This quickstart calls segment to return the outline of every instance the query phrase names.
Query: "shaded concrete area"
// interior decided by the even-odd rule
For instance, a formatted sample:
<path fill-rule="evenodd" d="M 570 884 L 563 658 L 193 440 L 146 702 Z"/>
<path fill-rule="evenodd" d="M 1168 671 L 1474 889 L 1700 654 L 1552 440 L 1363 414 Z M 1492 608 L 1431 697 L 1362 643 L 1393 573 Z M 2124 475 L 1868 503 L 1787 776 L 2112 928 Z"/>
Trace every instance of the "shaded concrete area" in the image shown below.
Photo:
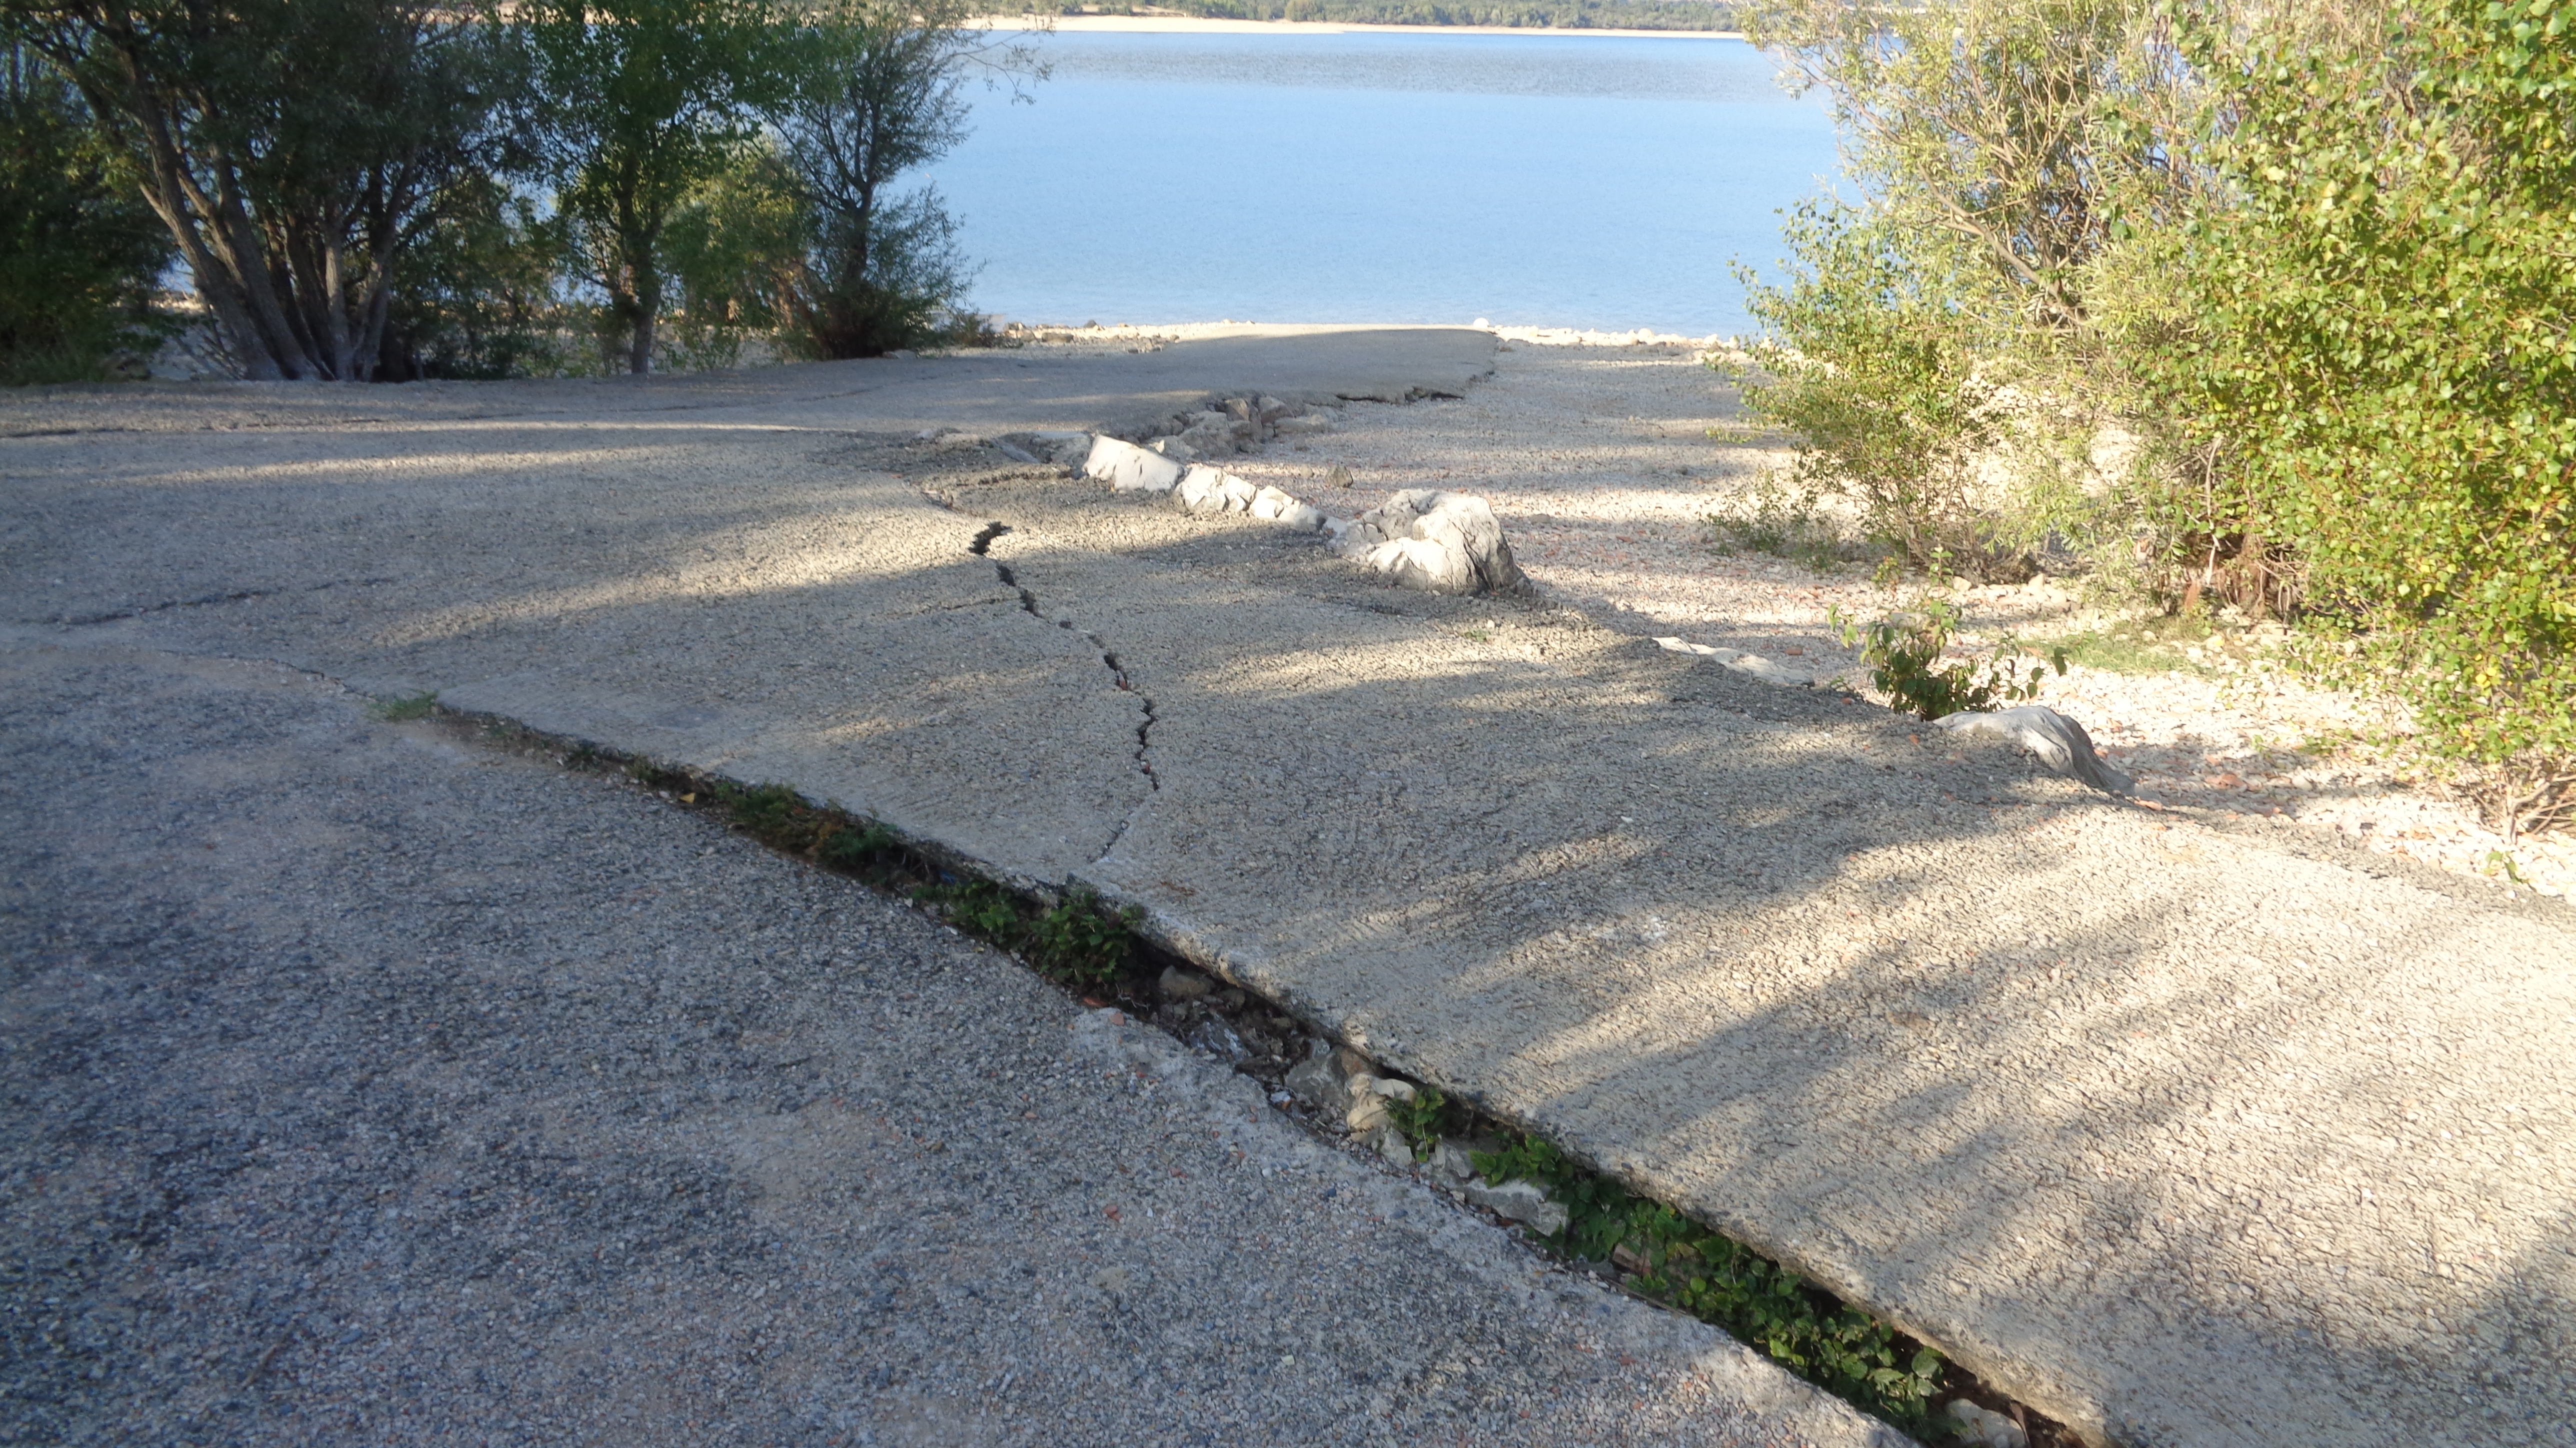
<path fill-rule="evenodd" d="M 565 771 L 447 724 L 371 719 L 360 695 L 279 666 L 0 631 L 0 1018 L 0 1442 L 38 1444 L 744 1443 L 761 1445 L 1688 1444 L 1716 1448 L 1897 1448 L 1902 1439 L 1703 1326 L 1612 1295 L 1410 1182 L 1325 1147 L 1263 1103 L 1260 1087 L 1150 1031 L 1108 1019 L 892 898 L 779 857 L 609 775 Z"/>
<path fill-rule="evenodd" d="M 507 418 L 513 389 L 492 388 L 484 416 L 153 436 L 79 430 L 0 443 L 11 507 L 5 616 L 196 652 L 284 659 L 384 694 L 436 689 L 448 703 L 841 801 L 1021 881 L 1085 880 L 1145 907 L 1166 939 L 1399 1064 L 1533 1126 L 1955 1352 L 1996 1384 L 2099 1438 L 2129 1444 L 2575 1442 L 2576 938 L 2566 912 L 2224 816 L 2147 815 L 1845 700 L 1751 683 L 1541 601 L 1441 600 L 1381 590 L 1307 539 L 1006 468 L 967 469 L 900 436 L 914 426 L 1099 425 L 1177 394 L 1273 386 L 1225 359 L 1191 392 L 1188 345 L 1060 367 L 1138 370 L 1114 407 L 1106 371 L 1057 379 L 1025 408 L 972 362 L 919 364 L 938 403 L 765 379 L 769 401 Z M 1421 333 L 1420 384 L 1387 377 L 1396 334 L 1374 334 L 1350 379 L 1302 354 L 1319 391 L 1439 389 L 1463 364 L 1455 333 Z"/>

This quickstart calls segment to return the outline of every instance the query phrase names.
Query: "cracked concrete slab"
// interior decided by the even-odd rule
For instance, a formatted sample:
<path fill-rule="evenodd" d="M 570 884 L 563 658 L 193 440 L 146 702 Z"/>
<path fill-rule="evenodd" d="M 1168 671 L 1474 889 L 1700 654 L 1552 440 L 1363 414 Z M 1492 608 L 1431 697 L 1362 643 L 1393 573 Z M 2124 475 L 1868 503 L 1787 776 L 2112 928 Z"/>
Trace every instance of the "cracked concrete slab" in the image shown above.
<path fill-rule="evenodd" d="M 436 688 L 448 702 L 842 801 L 1027 881 L 1085 880 L 1151 909 L 1152 927 L 1205 962 L 1305 1009 L 1374 1052 L 1535 1127 L 1954 1351 L 1991 1381 L 2103 1442 L 2576 1443 L 2576 933 L 2566 912 L 2245 820 L 2148 815 L 2044 774 L 2009 750 L 1954 740 L 1838 697 L 1759 683 L 1542 603 L 1443 599 L 1383 589 L 1303 535 L 1031 475 L 927 481 L 883 436 L 930 413 L 921 398 L 835 395 L 789 368 L 768 398 L 643 418 L 628 410 L 148 435 L 61 429 L 0 444 L 13 505 L 0 609 L 25 622 L 158 610 L 103 625 L 165 648 L 287 659 L 387 693 Z M 1090 412 L 1016 410 L 984 373 L 956 378 L 954 426 L 1102 425 L 1119 365 L 1135 410 L 1188 390 L 1186 346 L 1029 384 Z M 1423 378 L 1473 364 L 1449 334 L 1423 333 Z M 1354 389 L 1408 343 L 1373 334 Z M 1253 383 L 1219 357 L 1202 392 Z"/>

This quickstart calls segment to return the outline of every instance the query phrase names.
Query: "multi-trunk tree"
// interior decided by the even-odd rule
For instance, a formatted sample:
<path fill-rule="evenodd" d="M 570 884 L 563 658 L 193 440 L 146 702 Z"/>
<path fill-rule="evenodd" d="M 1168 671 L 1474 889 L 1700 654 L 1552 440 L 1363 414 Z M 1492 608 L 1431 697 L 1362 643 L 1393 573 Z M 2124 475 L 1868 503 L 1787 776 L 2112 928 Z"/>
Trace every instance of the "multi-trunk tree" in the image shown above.
<path fill-rule="evenodd" d="M 494 31 L 465 9 L 401 0 L 236 0 L 220 7 L 200 0 L 7 0 L 16 33 L 75 83 L 108 139 L 127 156 L 143 196 L 168 230 L 242 375 L 255 379 L 367 379 L 377 362 L 396 256 L 433 221 L 442 192 L 461 175 L 494 163 L 507 133 L 494 122 L 515 90 Z"/>

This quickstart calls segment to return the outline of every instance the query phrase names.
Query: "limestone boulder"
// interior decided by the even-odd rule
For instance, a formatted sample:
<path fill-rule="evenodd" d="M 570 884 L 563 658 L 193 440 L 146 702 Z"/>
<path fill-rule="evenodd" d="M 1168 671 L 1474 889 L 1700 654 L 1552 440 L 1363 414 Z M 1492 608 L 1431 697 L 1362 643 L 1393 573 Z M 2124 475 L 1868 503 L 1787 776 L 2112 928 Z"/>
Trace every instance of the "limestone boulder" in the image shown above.
<path fill-rule="evenodd" d="M 1403 587 L 1456 595 L 1518 591 L 1527 585 L 1488 502 L 1472 495 L 1429 489 L 1400 491 L 1385 503 L 1354 520 L 1336 539 L 1336 550 Z"/>
<path fill-rule="evenodd" d="M 1185 472 L 1182 462 L 1117 439 L 1103 436 L 1095 438 L 1086 452 L 1082 470 L 1086 477 L 1108 483 L 1114 491 L 1140 491 L 1169 492 L 1177 486 Z"/>

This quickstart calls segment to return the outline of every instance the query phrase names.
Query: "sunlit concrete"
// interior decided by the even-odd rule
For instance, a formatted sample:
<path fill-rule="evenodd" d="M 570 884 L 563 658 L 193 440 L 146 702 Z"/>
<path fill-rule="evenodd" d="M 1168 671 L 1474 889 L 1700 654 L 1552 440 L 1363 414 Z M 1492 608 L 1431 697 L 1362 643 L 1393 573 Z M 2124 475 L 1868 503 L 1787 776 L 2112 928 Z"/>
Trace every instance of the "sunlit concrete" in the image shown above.
<path fill-rule="evenodd" d="M 2566 911 L 2247 820 L 2141 812 L 1848 701 L 1753 683 L 1543 603 L 1444 600 L 1382 590 L 1304 536 L 1032 478 L 948 479 L 883 436 L 925 428 L 1118 427 L 1230 390 L 1397 396 L 1471 386 L 1481 335 L 1420 330 L 1225 338 L 1128 356 L 859 363 L 730 378 L 432 389 L 55 391 L 0 402 L 9 543 L 0 614 L 188 651 L 264 657 L 830 798 L 1020 881 L 1086 881 L 1145 908 L 1165 939 L 1455 1092 L 1536 1127 L 1943 1345 L 2038 1407 L 2121 1444 L 2575 1442 L 2576 938 Z"/>

